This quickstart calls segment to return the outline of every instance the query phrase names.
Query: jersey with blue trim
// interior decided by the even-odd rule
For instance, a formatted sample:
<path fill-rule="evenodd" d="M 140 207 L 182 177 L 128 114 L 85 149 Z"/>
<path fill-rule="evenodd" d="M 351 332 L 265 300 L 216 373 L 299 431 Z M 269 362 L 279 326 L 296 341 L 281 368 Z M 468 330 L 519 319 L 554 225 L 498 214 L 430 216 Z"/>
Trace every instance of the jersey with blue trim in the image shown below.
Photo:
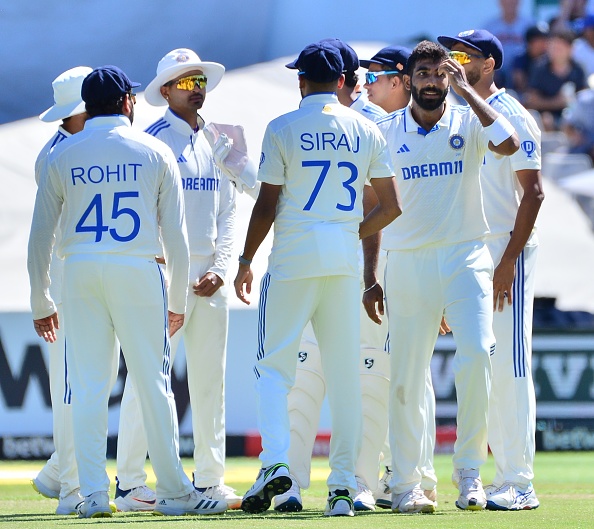
<path fill-rule="evenodd" d="M 360 92 L 356 100 L 351 104 L 349 108 L 358 112 L 365 117 L 369 119 L 374 122 L 377 122 L 381 119 L 387 116 L 388 114 L 384 109 L 377 105 L 369 101 L 366 94 L 362 92 Z"/>
<path fill-rule="evenodd" d="M 481 181 L 485 212 L 491 235 L 509 234 L 513 230 L 523 190 L 516 175 L 516 171 L 525 170 L 539 170 L 541 166 L 541 133 L 536 122 L 531 114 L 513 97 L 507 93 L 504 89 L 500 89 L 485 100 L 502 115 L 506 117 L 514 127 L 520 140 L 520 149 L 510 156 L 498 157 L 489 150 L 485 157 L 485 163 L 481 170 Z"/>
<path fill-rule="evenodd" d="M 476 115 L 466 106 L 450 105 L 446 103 L 443 115 L 429 132 L 418 125 L 413 118 L 410 105 L 394 112 L 379 122 L 378 126 L 387 140 L 395 169 L 396 178 L 402 202 L 403 214 L 383 230 L 382 247 L 387 250 L 406 250 L 429 246 L 444 245 L 482 238 L 488 230 L 483 208 L 480 180 L 480 170 L 489 141 Z"/>
<path fill-rule="evenodd" d="M 55 233 L 56 242 L 52 254 L 50 269 L 50 295 L 56 304 L 60 304 L 62 299 L 61 289 L 62 289 L 64 261 L 56 256 L 56 248 L 61 238 L 61 233 L 58 226 Z M 58 144 L 72 135 L 61 126 L 59 126 L 58 130 L 42 148 L 35 162 L 35 179 L 38 186 L 49 152 Z"/>
<path fill-rule="evenodd" d="M 299 109 L 279 117 L 269 123 L 264 136 L 258 179 L 265 183 L 282 186 L 277 207 L 274 225 L 274 237 L 268 270 L 275 280 L 289 280 L 332 275 L 359 276 L 357 253 L 359 224 L 363 217 L 362 204 L 362 192 L 366 179 L 391 177 L 393 173 L 386 143 L 376 125 L 356 112 L 340 104 L 334 93 L 315 93 L 302 98 Z"/>
<path fill-rule="evenodd" d="M 198 116 L 198 130 L 193 130 L 191 126 L 168 108 L 163 117 L 147 128 L 146 132 L 166 143 L 173 151 L 178 163 L 183 184 L 187 226 L 191 256 L 209 257 L 214 256 L 214 264 L 208 269 L 224 280 L 229 268 L 233 248 L 236 211 L 236 191 L 229 179 L 222 175 L 213 158 L 212 150 L 203 132 L 205 122 Z"/>
<path fill-rule="evenodd" d="M 86 122 L 83 130 L 55 146 L 49 155 L 39 182 L 29 243 L 29 269 L 32 290 L 31 299 L 35 319 L 49 315 L 56 310 L 48 290 L 49 282 L 48 269 L 55 228 L 59 219 L 62 236 L 57 252 L 59 258 L 74 254 L 98 255 L 105 254 L 119 254 L 153 258 L 164 250 L 167 263 L 169 309 L 177 314 L 185 311 L 188 283 L 189 255 L 184 213 L 184 203 L 178 166 L 170 148 L 160 141 L 143 132 L 132 129 L 129 119 L 123 115 L 96 116 Z"/>

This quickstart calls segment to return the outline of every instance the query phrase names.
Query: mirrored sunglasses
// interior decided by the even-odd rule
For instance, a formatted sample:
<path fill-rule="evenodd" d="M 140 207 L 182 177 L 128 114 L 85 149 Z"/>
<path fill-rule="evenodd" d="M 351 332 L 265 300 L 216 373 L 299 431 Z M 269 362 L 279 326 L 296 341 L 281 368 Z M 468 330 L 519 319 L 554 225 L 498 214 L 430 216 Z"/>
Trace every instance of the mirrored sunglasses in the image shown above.
<path fill-rule="evenodd" d="M 467 64 L 471 62 L 471 57 L 483 59 L 486 58 L 481 55 L 471 54 L 461 51 L 450 51 L 448 56 L 457 62 L 462 65 Z"/>
<path fill-rule="evenodd" d="M 398 74 L 402 72 L 395 70 L 392 71 L 386 71 L 370 72 L 366 72 L 365 76 L 367 85 L 368 84 L 372 84 L 374 83 L 378 80 L 378 76 L 392 74 Z"/>
<path fill-rule="evenodd" d="M 201 89 L 206 88 L 207 84 L 207 77 L 204 75 L 192 75 L 180 79 L 175 83 L 177 88 L 181 90 L 192 91 L 197 86 Z"/>

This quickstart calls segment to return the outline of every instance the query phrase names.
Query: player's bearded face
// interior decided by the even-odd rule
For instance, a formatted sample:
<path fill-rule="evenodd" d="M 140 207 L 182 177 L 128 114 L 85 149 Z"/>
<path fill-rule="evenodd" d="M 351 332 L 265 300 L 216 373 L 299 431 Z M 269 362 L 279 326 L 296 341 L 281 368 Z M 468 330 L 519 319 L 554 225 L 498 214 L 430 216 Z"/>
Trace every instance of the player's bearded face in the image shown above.
<path fill-rule="evenodd" d="M 413 83 L 411 86 L 411 94 L 414 101 L 424 110 L 430 111 L 438 109 L 444 102 L 448 92 L 447 88 L 443 90 L 435 86 L 426 86 L 419 88 Z"/>

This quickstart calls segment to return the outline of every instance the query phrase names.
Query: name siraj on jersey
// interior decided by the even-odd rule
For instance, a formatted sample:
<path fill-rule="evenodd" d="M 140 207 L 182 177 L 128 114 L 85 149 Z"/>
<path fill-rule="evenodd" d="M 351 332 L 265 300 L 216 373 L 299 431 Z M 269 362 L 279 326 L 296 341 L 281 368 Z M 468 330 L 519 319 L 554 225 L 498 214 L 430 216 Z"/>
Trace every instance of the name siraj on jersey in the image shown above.
<path fill-rule="evenodd" d="M 319 150 L 317 151 L 332 150 L 337 151 L 340 149 L 345 149 L 349 152 L 357 153 L 360 149 L 360 138 L 358 135 L 353 139 L 349 139 L 345 133 L 338 135 L 333 132 L 316 132 L 314 133 L 305 133 L 301 134 L 301 149 L 305 151 Z"/>
<path fill-rule="evenodd" d="M 408 180 L 428 177 L 449 175 L 462 173 L 463 164 L 462 160 L 451 162 L 447 162 L 431 163 L 406 167 L 401 167 L 403 180 Z"/>
<path fill-rule="evenodd" d="M 113 182 L 137 181 L 138 175 L 138 168 L 142 167 L 142 164 L 126 163 L 113 166 L 108 165 L 104 167 L 96 165 L 91 166 L 87 168 L 81 167 L 72 167 L 71 170 L 72 185 L 81 184 L 98 184 L 102 182 L 108 183 Z"/>

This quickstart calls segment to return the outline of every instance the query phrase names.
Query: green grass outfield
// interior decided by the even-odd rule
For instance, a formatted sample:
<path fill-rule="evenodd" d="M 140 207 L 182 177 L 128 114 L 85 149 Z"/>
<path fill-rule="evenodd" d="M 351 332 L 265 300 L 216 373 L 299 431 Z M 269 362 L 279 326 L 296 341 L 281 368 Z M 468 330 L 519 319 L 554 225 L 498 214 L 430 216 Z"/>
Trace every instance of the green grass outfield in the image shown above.
<path fill-rule="evenodd" d="M 155 529 L 166 527 L 174 529 L 199 528 L 217 529 L 316 528 L 341 529 L 345 527 L 370 529 L 445 528 L 463 529 L 468 528 L 503 529 L 594 528 L 594 452 L 573 453 L 538 453 L 536 460 L 536 478 L 534 483 L 541 505 L 537 510 L 516 512 L 462 512 L 455 507 L 457 492 L 450 481 L 451 469 L 451 456 L 436 456 L 436 469 L 440 483 L 438 487 L 438 511 L 431 515 L 403 515 L 380 509 L 370 513 L 359 513 L 353 518 L 326 518 L 322 516 L 326 496 L 325 479 L 328 473 L 327 459 L 314 458 L 312 474 L 312 487 L 303 493 L 304 509 L 301 513 L 282 514 L 271 511 L 258 515 L 248 515 L 240 511 L 228 511 L 225 515 L 188 517 L 156 517 L 146 513 L 117 513 L 113 518 L 80 520 L 73 517 L 53 515 L 58 501 L 46 499 L 34 492 L 29 482 L 44 462 L 0 462 L 0 529 L 26 529 L 66 528 L 87 526 L 123 529 L 124 525 L 138 529 Z M 226 482 L 243 493 L 250 487 L 257 474 L 259 463 L 257 459 L 233 458 L 228 460 Z M 491 457 L 482 472 L 484 482 L 489 483 L 494 473 L 493 461 Z M 112 478 L 112 491 L 114 487 L 115 464 L 110 460 L 108 470 Z M 190 471 L 193 462 L 184 459 L 184 468 Z M 154 475 L 149 471 L 149 484 L 154 484 Z"/>

